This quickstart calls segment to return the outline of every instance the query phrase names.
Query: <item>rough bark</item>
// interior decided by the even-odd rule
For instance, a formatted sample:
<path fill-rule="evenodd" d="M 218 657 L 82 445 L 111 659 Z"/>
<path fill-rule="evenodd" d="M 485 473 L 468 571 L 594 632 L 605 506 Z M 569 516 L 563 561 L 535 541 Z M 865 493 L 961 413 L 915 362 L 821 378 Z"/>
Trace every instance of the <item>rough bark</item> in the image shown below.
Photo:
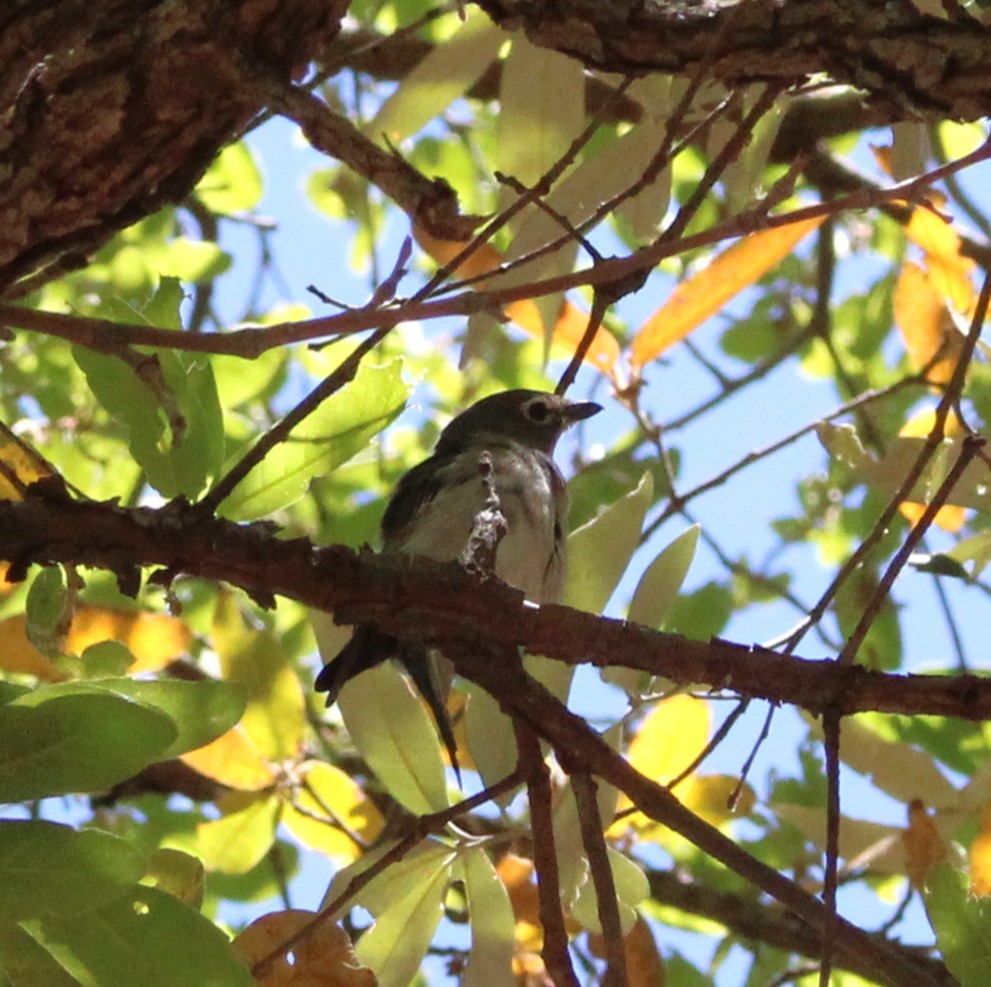
<path fill-rule="evenodd" d="M 0 21 L 0 293 L 15 280 L 58 259 L 87 253 L 125 226 L 187 195 L 218 151 L 266 106 L 257 79 L 289 81 L 336 32 L 347 0 L 90 0 L 24 1 L 5 6 Z"/>
<path fill-rule="evenodd" d="M 834 81 L 855 86 L 891 120 L 936 116 L 972 120 L 991 113 L 991 79 L 986 70 L 990 29 L 954 3 L 952 17 L 925 15 L 914 4 L 871 0 L 636 0 L 478 0 L 480 7 L 505 28 L 522 28 L 532 42 L 579 58 L 587 67 L 622 73 L 641 74 L 657 71 L 682 75 L 698 71 L 729 84 L 772 80 L 801 82 L 824 72 Z"/>

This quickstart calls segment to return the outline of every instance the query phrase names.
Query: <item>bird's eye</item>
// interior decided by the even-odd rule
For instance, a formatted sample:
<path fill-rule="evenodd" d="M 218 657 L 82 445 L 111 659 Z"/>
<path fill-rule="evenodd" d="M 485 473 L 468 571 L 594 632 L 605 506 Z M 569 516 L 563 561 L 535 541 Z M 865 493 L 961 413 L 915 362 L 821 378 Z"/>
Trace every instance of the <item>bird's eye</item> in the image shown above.
<path fill-rule="evenodd" d="M 550 418 L 550 409 L 547 404 L 541 397 L 526 403 L 522 408 L 526 417 L 538 424 L 543 424 Z"/>

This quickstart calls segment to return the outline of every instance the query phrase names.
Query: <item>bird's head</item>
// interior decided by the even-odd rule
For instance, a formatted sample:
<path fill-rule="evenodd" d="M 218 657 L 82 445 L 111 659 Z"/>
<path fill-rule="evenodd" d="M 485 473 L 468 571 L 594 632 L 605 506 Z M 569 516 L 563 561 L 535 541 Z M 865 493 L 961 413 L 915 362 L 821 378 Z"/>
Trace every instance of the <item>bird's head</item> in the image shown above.
<path fill-rule="evenodd" d="M 508 439 L 551 455 L 558 439 L 565 429 L 575 422 L 589 418 L 603 409 L 599 404 L 592 402 L 572 402 L 563 397 L 551 393 L 521 389 L 499 393 L 483 399 L 467 409 L 450 422 L 443 432 L 437 445 L 438 452 L 459 448 L 466 444 L 493 439 Z"/>

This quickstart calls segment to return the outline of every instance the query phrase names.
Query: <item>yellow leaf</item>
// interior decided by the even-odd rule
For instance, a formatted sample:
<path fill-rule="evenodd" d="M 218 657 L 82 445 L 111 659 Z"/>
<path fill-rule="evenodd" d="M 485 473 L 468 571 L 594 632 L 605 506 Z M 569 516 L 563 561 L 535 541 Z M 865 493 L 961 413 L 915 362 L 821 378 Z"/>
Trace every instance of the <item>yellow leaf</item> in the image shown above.
<path fill-rule="evenodd" d="M 570 355 L 575 352 L 587 328 L 589 315 L 565 300 L 552 332 L 551 343 L 565 348 Z M 604 325 L 600 325 L 584 358 L 613 380 L 620 357 L 620 347 L 615 337 Z"/>
<path fill-rule="evenodd" d="M 681 340 L 724 306 L 734 296 L 757 281 L 768 271 L 790 254 L 799 242 L 823 222 L 821 217 L 767 229 L 746 237 L 716 257 L 707 268 L 678 285 L 666 303 L 647 320 L 632 341 L 631 362 L 636 366 L 642 367 Z"/>
<path fill-rule="evenodd" d="M 13 592 L 17 584 L 14 582 L 8 581 L 7 577 L 9 570 L 9 563 L 0 562 L 0 597 Z"/>
<path fill-rule="evenodd" d="M 961 240 L 951 224 L 930 209 L 917 206 L 913 211 L 906 229 L 906 235 L 925 252 L 930 280 L 934 288 L 943 298 L 947 299 L 958 312 L 970 315 L 976 300 L 971 274 L 976 268 L 976 262 L 961 254 Z"/>
<path fill-rule="evenodd" d="M 901 836 L 905 852 L 906 872 L 913 886 L 920 891 L 923 887 L 930 867 L 948 858 L 948 848 L 921 800 L 915 799 L 909 804 L 908 825 Z"/>
<path fill-rule="evenodd" d="M 137 660 L 128 670 L 130 674 L 161 669 L 188 651 L 193 635 L 187 625 L 178 618 L 158 613 L 118 610 L 100 607 L 79 607 L 75 613 L 64 646 L 69 653 L 80 654 L 92 644 L 113 640 L 123 643 Z"/>
<path fill-rule="evenodd" d="M 702 750 L 707 742 L 711 725 L 711 711 L 708 702 L 685 695 L 677 695 L 659 702 L 639 726 L 629 745 L 627 757 L 632 766 L 645 775 L 662 784 L 667 783 L 683 771 Z"/>
<path fill-rule="evenodd" d="M 212 643 L 218 655 L 225 679 L 243 684 L 247 694 L 247 706 L 240 724 L 258 750 L 272 762 L 297 756 L 307 728 L 305 716 L 305 701 L 299 679 L 276 634 L 263 627 L 255 628 L 246 623 L 233 596 L 222 592 L 218 597 L 212 628 Z"/>
<path fill-rule="evenodd" d="M 704 748 L 709 736 L 711 721 L 711 711 L 707 702 L 685 695 L 677 695 L 657 703 L 638 728 L 628 748 L 627 757 L 631 765 L 646 776 L 662 784 L 666 784 L 681 774 Z M 608 830 L 608 836 L 617 837 L 630 828 L 641 831 L 657 825 L 641 814 L 636 813 L 619 817 Z M 690 776 L 677 787 L 676 794 L 683 803 L 689 798 L 696 779 Z M 625 796 L 620 798 L 616 814 L 623 813 L 631 804 Z"/>
<path fill-rule="evenodd" d="M 642 916 L 638 916 L 636 922 L 631 930 L 623 939 L 626 958 L 627 974 L 629 987 L 665 987 L 665 965 L 649 926 Z M 602 960 L 606 957 L 605 943 L 602 934 L 590 933 L 588 938 L 591 952 Z"/>
<path fill-rule="evenodd" d="M 182 755 L 181 759 L 194 770 L 230 788 L 245 791 L 258 791 L 274 785 L 275 774 L 269 762 L 258 750 L 241 726 L 235 726 L 206 746 Z"/>
<path fill-rule="evenodd" d="M 925 366 L 940 352 L 942 357 L 929 369 L 927 380 L 937 385 L 947 385 L 952 377 L 963 344 L 963 340 L 941 295 L 933 286 L 929 277 L 918 264 L 908 261 L 902 268 L 894 291 L 893 306 L 895 323 L 904 341 L 912 367 L 917 370 Z"/>
<path fill-rule="evenodd" d="M 29 444 L 13 433 L 4 423 L 0 422 L 0 499 L 9 500 L 18 500 L 22 498 L 24 488 L 43 477 L 57 475 L 57 471 Z"/>
<path fill-rule="evenodd" d="M 229 792 L 221 796 L 216 803 L 223 813 L 219 819 L 201 823 L 196 826 L 197 839 L 196 850 L 207 870 L 230 874 L 244 874 L 254 868 L 272 848 L 280 813 L 280 799 L 274 795 L 237 792 Z"/>
<path fill-rule="evenodd" d="M 22 614 L 0 620 L 0 669 L 6 672 L 30 675 L 45 681 L 60 681 L 67 678 L 51 660 L 44 656 L 29 640 L 26 633 L 26 617 Z"/>
<path fill-rule="evenodd" d="M 899 435 L 903 437 L 916 438 L 923 438 L 929 435 L 935 424 L 935 409 L 928 408 L 914 415 L 900 430 Z M 960 531 L 966 521 L 966 507 L 950 504 L 940 508 L 932 521 L 941 529 L 952 533 Z M 910 501 L 903 501 L 899 506 L 900 513 L 914 526 L 919 522 L 925 510 L 925 505 Z M 945 421 L 944 431 L 946 438 L 957 438 L 964 434 L 963 426 L 956 414 L 952 410 Z"/>
<path fill-rule="evenodd" d="M 538 955 L 543 943 L 538 889 L 533 879 L 534 869 L 533 861 L 508 853 L 499 860 L 496 870 L 508 893 L 513 910 L 516 926 L 517 953 Z"/>
<path fill-rule="evenodd" d="M 985 896 L 991 894 L 991 800 L 985 805 L 982 815 L 980 830 L 971 845 L 969 857 L 971 882 L 970 887 L 972 895 Z"/>
<path fill-rule="evenodd" d="M 351 863 L 361 855 L 363 849 L 348 833 L 356 834 L 366 846 L 379 836 L 384 826 L 384 819 L 376 806 L 370 801 L 362 788 L 346 773 L 328 764 L 312 762 L 306 770 L 299 787 L 294 791 L 292 803 L 285 808 L 281 819 L 301 842 L 331 858 L 340 865 Z"/>

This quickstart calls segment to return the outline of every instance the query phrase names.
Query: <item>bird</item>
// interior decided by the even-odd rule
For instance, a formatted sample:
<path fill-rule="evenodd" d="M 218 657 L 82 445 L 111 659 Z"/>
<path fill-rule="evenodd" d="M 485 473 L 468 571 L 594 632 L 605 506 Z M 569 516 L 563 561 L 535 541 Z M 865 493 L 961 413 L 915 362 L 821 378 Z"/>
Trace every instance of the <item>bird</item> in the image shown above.
<path fill-rule="evenodd" d="M 537 604 L 556 603 L 563 592 L 566 570 L 568 497 L 564 479 L 552 457 L 557 440 L 570 425 L 599 413 L 603 407 L 592 401 L 571 401 L 556 394 L 534 390 L 514 389 L 483 398 L 455 417 L 442 431 L 431 455 L 400 478 L 381 521 L 382 550 L 386 553 L 401 552 L 449 562 L 464 555 L 478 515 L 485 510 L 494 494 L 506 526 L 495 552 L 495 573 L 506 583 L 522 591 L 526 599 Z M 347 645 L 318 672 L 315 689 L 326 694 L 326 706 L 331 706 L 348 680 L 392 657 L 400 661 L 427 702 L 458 779 L 460 774 L 452 728 L 442 697 L 435 652 L 418 642 L 403 642 L 369 624 L 358 625 Z"/>

